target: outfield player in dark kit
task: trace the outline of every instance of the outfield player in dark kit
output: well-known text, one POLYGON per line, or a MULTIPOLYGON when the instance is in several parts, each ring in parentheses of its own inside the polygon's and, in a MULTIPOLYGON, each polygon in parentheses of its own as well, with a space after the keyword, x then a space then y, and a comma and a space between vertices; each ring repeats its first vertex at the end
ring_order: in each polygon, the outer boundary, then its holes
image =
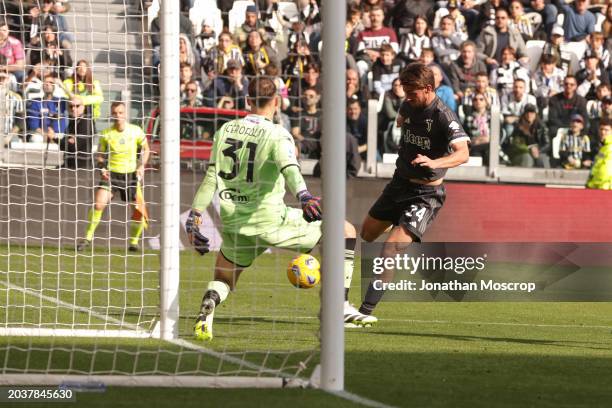
MULTIPOLYGON (((374 241, 391 227, 390 233, 385 242, 383 256, 392 257, 412 242, 420 242, 423 235, 444 203, 446 193, 443 180, 447 169, 467 162, 469 155, 468 143, 470 139, 462 127, 455 113, 436 96, 433 70, 421 63, 411 63, 400 74, 400 80, 405 93, 405 99, 399 109, 398 124, 402 126, 400 145, 395 173, 379 198, 371 208, 363 223, 360 237, 368 242, 374 241)), ((375 291, 371 284, 359 311, 364 314, 370 315, 382 297, 383 291, 375 291)))

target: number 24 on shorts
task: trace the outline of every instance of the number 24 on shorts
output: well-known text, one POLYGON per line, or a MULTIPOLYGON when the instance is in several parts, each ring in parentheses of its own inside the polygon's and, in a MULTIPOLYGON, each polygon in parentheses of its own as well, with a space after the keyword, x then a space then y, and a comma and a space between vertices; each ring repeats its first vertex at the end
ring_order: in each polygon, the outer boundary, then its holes
POLYGON ((420 207, 420 208, 416 205, 410 205, 410 210, 406 210, 405 212, 405 216, 409 219, 411 219, 416 216, 418 220, 418 223, 422 221, 427 209, 424 207, 420 207))

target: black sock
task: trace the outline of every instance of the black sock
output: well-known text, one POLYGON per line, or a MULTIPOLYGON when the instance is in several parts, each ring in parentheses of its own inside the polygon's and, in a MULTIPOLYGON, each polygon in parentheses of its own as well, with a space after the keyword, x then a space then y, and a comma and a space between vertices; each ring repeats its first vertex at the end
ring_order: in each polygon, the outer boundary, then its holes
POLYGON ((368 315, 372 314, 372 313, 376 306, 380 301, 385 291, 379 290, 375 290, 372 283, 369 285, 363 302, 359 309, 360 313, 368 315))

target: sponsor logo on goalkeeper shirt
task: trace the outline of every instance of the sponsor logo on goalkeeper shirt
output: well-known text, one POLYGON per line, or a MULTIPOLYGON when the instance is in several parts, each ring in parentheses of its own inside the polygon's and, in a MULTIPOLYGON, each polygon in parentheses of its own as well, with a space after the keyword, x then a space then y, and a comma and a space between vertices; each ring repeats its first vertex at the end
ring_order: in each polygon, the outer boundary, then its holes
POLYGON ((228 188, 219 192, 219 198, 225 201, 230 201, 236 203, 248 203, 249 201, 248 196, 241 194, 240 191, 232 188, 228 188))

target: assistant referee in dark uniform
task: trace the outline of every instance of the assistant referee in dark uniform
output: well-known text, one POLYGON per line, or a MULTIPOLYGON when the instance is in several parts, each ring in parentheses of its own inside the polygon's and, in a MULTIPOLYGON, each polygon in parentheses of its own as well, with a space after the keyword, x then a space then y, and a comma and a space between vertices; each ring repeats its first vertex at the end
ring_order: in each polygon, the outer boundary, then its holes
MULTIPOLYGON (((361 234, 363 240, 371 242, 392 227, 384 245, 383 256, 391 257, 405 249, 406 244, 420 240, 442 206, 446 195, 443 180, 447 169, 455 167, 468 161, 469 155, 469 138, 455 113, 436 96, 433 71, 426 65, 419 63, 411 63, 400 74, 400 80, 405 93, 405 99, 400 107, 398 121, 402 128, 399 153, 393 177, 370 210, 363 223, 361 234)), ((370 285, 359 311, 365 314, 371 314, 382 295, 383 291, 375 291, 370 285)))

